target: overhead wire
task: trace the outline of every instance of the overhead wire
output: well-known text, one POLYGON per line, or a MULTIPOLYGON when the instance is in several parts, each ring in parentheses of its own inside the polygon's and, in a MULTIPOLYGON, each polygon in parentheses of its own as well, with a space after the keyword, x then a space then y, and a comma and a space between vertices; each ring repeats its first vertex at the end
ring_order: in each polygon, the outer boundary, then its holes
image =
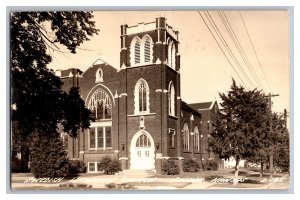
POLYGON ((199 15, 202 19, 208 29, 210 33, 213 37, 220 49, 226 58, 230 65, 233 69, 236 74, 244 86, 245 88, 246 86, 246 85, 243 80, 240 76, 239 74, 233 65, 223 49, 222 48, 220 44, 212 32, 210 28, 206 22, 204 18, 201 14, 200 11, 197 11, 199 15))
POLYGON ((253 87, 255 87, 253 83, 247 74, 244 70, 240 63, 234 54, 226 41, 223 36, 218 27, 212 18, 208 10, 206 15, 205 11, 204 13, 211 24, 213 28, 222 42, 224 46, 225 46, 231 57, 240 70, 242 74, 245 78, 252 86, 253 87))
POLYGON ((253 50, 255 54, 255 56, 260 66, 262 72, 265 78, 269 88, 272 93, 272 90, 270 84, 266 75, 263 69, 263 67, 259 59, 256 51, 251 38, 247 28, 246 24, 242 15, 241 11, 239 11, 240 16, 241 18, 246 31, 251 44, 253 50))
POLYGON ((230 37, 244 62, 247 67, 253 78, 257 84, 257 85, 263 89, 264 89, 263 85, 260 80, 255 71, 251 63, 248 58, 248 57, 243 48, 228 19, 224 11, 217 11, 218 14, 227 31, 228 32, 230 37))

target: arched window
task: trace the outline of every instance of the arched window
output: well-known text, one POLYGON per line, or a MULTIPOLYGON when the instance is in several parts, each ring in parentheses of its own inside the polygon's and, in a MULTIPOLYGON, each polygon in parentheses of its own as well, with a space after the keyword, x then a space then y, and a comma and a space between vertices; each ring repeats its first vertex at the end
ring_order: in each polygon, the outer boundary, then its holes
POLYGON ((140 42, 138 41, 136 41, 134 47, 134 63, 136 64, 140 63, 140 42))
POLYGON ((183 130, 183 140, 184 150, 189 150, 189 128, 187 123, 184 123, 183 130))
POLYGON ((137 83, 135 87, 135 92, 134 90, 135 98, 135 114, 142 113, 149 113, 149 88, 147 83, 144 79, 140 79, 137 83))
POLYGON ((199 130, 197 126, 195 126, 194 131, 194 148, 196 151, 200 151, 200 141, 199 130))
POLYGON ((144 64, 148 64, 152 62, 153 62, 153 43, 152 38, 148 35, 147 34, 143 36, 142 39, 137 36, 133 38, 132 42, 131 40, 130 51, 130 60, 131 66, 138 66, 144 64))
POLYGON ((151 147, 151 143, 148 137, 144 134, 143 134, 137 139, 136 143, 136 147, 151 147))
POLYGON ((144 44, 144 62, 150 62, 150 55, 151 51, 150 46, 151 48, 150 40, 151 39, 147 38, 144 44))
POLYGON ((176 59, 175 57, 176 53, 175 44, 173 42, 169 42, 168 47, 168 62, 169 66, 175 70, 175 59, 176 59))
POLYGON ((169 102, 169 115, 171 115, 175 116, 175 94, 174 83, 173 85, 172 80, 169 84, 169 96, 168 94, 169 102))
POLYGON ((92 111, 95 116, 96 121, 97 120, 106 119, 111 119, 112 115, 112 101, 110 97, 107 92, 100 88, 94 92, 89 101, 88 108, 92 111))

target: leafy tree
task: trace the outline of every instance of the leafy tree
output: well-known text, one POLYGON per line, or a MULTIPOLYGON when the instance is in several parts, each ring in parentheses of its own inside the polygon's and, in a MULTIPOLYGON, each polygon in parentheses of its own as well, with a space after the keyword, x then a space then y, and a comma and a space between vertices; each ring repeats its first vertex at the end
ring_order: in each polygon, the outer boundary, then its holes
POLYGON ((217 114, 216 121, 214 124, 214 129, 209 140, 210 146, 214 153, 218 154, 220 158, 229 159, 230 157, 234 157, 236 161, 235 170, 235 176, 233 184, 237 184, 238 172, 238 165, 240 160, 255 157, 257 152, 260 147, 260 138, 261 130, 265 125, 267 119, 268 109, 268 102, 266 98, 264 98, 264 94, 256 89, 247 91, 241 86, 237 86, 234 80, 230 90, 227 95, 223 93, 219 93, 222 100, 221 105, 223 108, 217 114))
POLYGON ((259 147, 256 151, 255 156, 248 158, 248 161, 259 163, 260 163, 261 167, 260 176, 261 178, 263 175, 264 170, 264 165, 268 163, 269 171, 271 172, 270 176, 272 176, 272 169, 270 169, 270 156, 276 156, 277 159, 279 149, 285 148, 286 146, 283 139, 286 135, 287 134, 283 134, 284 130, 284 121, 281 116, 280 116, 276 113, 272 113, 271 115, 270 111, 266 116, 268 117, 266 119, 265 117, 265 122, 261 128, 257 131, 259 139, 259 147))
POLYGON ((13 119, 18 121, 23 133, 27 135, 36 130, 48 130, 50 133, 55 132, 57 123, 61 121, 64 115, 64 105, 65 95, 61 88, 62 83, 59 78, 54 75, 53 71, 48 69, 47 66, 52 60, 51 51, 61 51, 58 45, 63 45, 72 53, 76 53, 76 50, 84 41, 89 40, 89 36, 97 34, 99 30, 95 28, 95 22, 90 20, 94 17, 90 12, 15 12, 11 14, 11 64, 12 104, 16 105, 16 109, 13 113, 13 119))
POLYGON ((89 127, 90 125, 90 119, 95 120, 91 117, 91 111, 85 108, 85 104, 84 100, 81 99, 79 92, 79 88, 77 87, 72 87, 69 92, 69 94, 65 96, 65 98, 63 102, 64 106, 64 112, 65 110, 63 121, 62 119, 62 124, 64 128, 64 131, 69 133, 69 135, 73 137, 77 137, 78 131, 81 127, 82 128, 84 129, 89 127))
MULTIPOLYGON (((82 99, 77 94, 79 89, 71 89, 69 94, 61 90, 62 83, 59 78, 55 76, 53 71, 48 69, 47 66, 52 60, 51 52, 56 51, 64 53, 60 48, 66 48, 70 53, 75 53, 81 44, 92 36, 98 34, 99 30, 95 28, 95 22, 91 20, 93 16, 91 12, 12 12, 10 21, 11 29, 10 41, 11 53, 11 102, 14 108, 12 111, 12 121, 18 122, 19 131, 22 136, 17 138, 30 138, 33 133, 38 134, 40 139, 51 139, 55 140, 59 137, 57 133, 57 123, 64 122, 66 132, 75 137, 77 136, 75 129, 89 127, 89 112, 84 106, 82 99), (77 120, 71 119, 69 112, 73 112, 66 105, 72 98, 75 103, 77 108, 79 109, 78 116, 74 116, 77 120), (40 135, 45 133, 45 136, 40 135)), ((32 153, 31 159, 36 159, 33 157, 39 155, 32 153)), ((39 157, 48 163, 45 158, 39 157)), ((39 143, 31 143, 35 146, 39 143)), ((37 149, 32 145, 31 149, 37 149)), ((36 162, 32 162, 32 168, 36 162)), ((44 148, 39 145, 38 148, 44 148)), ((52 146, 57 148, 57 145, 52 146)))
POLYGON ((273 124, 272 129, 274 136, 275 134, 275 139, 273 143, 271 144, 273 148, 272 149, 271 153, 273 153, 274 157, 274 164, 279 167, 283 170, 285 171, 289 171, 289 162, 290 158, 289 153, 289 133, 285 125, 285 120, 281 118, 283 117, 275 113, 273 113, 272 124, 273 124))

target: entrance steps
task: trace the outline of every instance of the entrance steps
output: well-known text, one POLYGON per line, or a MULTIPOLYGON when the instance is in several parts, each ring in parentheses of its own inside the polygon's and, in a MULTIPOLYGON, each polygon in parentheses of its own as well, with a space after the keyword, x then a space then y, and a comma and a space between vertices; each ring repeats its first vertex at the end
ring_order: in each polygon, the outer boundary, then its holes
POLYGON ((120 171, 120 172, 115 174, 115 175, 127 177, 146 178, 149 177, 153 177, 156 173, 156 171, 154 170, 143 170, 129 169, 125 169, 127 170, 120 171))

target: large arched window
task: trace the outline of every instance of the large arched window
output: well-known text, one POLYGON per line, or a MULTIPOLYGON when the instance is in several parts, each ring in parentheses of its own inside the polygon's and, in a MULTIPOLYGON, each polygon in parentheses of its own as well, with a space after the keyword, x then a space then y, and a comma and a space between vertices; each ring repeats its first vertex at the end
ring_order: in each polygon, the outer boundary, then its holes
POLYGON ((169 66, 175 70, 175 59, 176 59, 175 57, 176 53, 175 44, 173 42, 169 42, 168 45, 168 62, 169 66))
POLYGON ((91 123, 91 127, 88 131, 88 145, 89 149, 94 150, 101 149, 103 150, 112 148, 112 129, 111 127, 112 123, 111 118, 112 120, 112 107, 113 103, 111 95, 106 92, 107 91, 102 88, 97 88, 91 96, 88 102, 88 107, 92 112, 94 114, 95 118, 96 121, 91 123))
POLYGON ((169 115, 171 115, 175 116, 175 91, 173 82, 171 81, 169 84, 169 96, 168 94, 169 102, 169 115))
POLYGON ((187 123, 184 123, 183 130, 183 142, 184 150, 189 150, 189 128, 187 123))
POLYGON ((135 87, 134 96, 135 94, 135 114, 142 113, 149 113, 149 88, 147 83, 144 79, 140 79, 137 83, 135 87))
POLYGON ((89 101, 88 107, 92 112, 94 115, 96 120, 98 121, 102 119, 111 119, 112 115, 112 100, 107 92, 101 88, 99 88, 94 92, 89 101))
POLYGON ((195 126, 194 131, 194 148, 196 151, 200 151, 200 141, 199 130, 197 126, 195 126))

